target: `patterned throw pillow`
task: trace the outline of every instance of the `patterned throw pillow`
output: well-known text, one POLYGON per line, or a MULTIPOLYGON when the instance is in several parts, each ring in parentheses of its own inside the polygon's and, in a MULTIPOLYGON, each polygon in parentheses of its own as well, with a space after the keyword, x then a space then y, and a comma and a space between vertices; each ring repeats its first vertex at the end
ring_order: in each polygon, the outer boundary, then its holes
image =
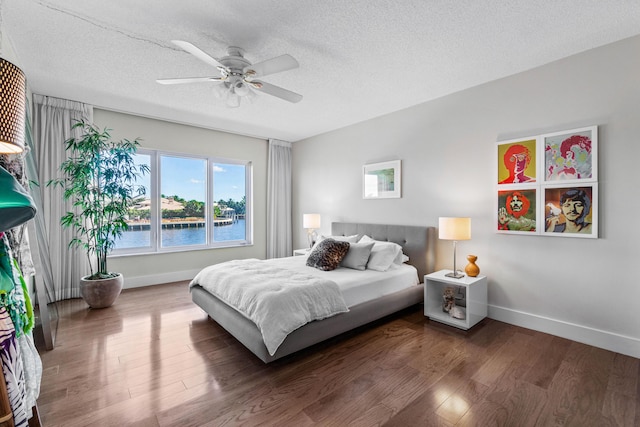
POLYGON ((348 242, 337 241, 333 239, 329 238, 322 241, 315 246, 307 258, 306 265, 312 267, 325 271, 330 271, 336 269, 347 253, 350 245, 348 242))

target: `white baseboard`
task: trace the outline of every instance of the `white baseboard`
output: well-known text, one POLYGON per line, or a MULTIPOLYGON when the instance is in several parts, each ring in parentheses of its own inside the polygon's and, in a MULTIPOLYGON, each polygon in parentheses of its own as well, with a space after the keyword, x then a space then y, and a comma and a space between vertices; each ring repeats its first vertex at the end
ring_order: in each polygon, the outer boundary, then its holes
POLYGON ((580 325, 519 311, 492 305, 488 305, 488 317, 500 321, 522 327, 546 333, 619 353, 640 359, 640 340, 635 338, 587 327, 580 325))
POLYGON ((201 269, 181 271, 168 273, 154 274, 142 276, 130 277, 125 276, 123 288, 126 289, 149 286, 193 279, 201 269))

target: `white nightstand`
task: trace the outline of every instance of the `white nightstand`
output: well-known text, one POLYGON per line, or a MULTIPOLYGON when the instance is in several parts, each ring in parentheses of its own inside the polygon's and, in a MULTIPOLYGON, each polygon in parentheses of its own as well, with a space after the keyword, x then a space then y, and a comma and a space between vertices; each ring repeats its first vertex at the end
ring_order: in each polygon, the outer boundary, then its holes
POLYGON ((310 250, 310 248, 304 248, 300 249, 295 249, 293 252, 293 256, 305 256, 309 254, 310 250))
POLYGON ((487 316, 487 280, 486 276, 471 277, 466 276, 462 278, 457 279, 444 276, 452 271, 450 270, 441 270, 424 276, 424 315, 433 320, 466 330, 472 327, 487 316), (443 305, 444 301, 443 296, 446 287, 454 287, 456 294, 460 298, 457 305, 462 305, 464 302, 465 318, 463 319, 453 318, 448 312, 443 311, 443 305))

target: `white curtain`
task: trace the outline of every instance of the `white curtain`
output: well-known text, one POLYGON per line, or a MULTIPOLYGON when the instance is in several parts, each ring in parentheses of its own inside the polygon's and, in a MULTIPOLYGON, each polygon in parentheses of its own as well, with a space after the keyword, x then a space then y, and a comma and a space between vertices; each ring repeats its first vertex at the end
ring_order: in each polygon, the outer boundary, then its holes
POLYGON ((61 176, 59 170, 60 164, 66 159, 65 142, 68 138, 81 136, 81 129, 70 129, 77 120, 93 121, 93 107, 82 103, 34 94, 33 135, 34 154, 42 203, 38 215, 44 222, 44 236, 37 236, 45 241, 39 242, 40 256, 45 270, 50 270, 52 283, 54 301, 80 297, 79 284, 80 278, 90 273, 89 263, 84 251, 69 248, 68 245, 73 237, 72 229, 60 227, 60 219, 65 213, 73 209, 71 201, 63 201, 63 189, 46 185, 50 180, 61 176))
POLYGON ((291 165, 292 161, 291 148, 291 143, 269 139, 268 162, 267 193, 267 258, 278 258, 292 255, 291 197, 291 165))

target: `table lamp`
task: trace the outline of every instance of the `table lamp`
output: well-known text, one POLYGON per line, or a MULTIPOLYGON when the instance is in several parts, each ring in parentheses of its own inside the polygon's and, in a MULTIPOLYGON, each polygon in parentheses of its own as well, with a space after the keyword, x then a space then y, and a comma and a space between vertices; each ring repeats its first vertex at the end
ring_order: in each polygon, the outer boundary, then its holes
POLYGON ((309 247, 313 247, 317 236, 315 230, 321 227, 321 218, 320 214, 303 214, 303 228, 307 229, 309 245, 309 247))
POLYGON ((470 240, 471 236, 471 219, 467 217, 439 217, 439 239, 444 240, 453 240, 453 272, 444 276, 458 279, 464 277, 464 274, 458 273, 456 267, 456 242, 462 240, 470 240))

